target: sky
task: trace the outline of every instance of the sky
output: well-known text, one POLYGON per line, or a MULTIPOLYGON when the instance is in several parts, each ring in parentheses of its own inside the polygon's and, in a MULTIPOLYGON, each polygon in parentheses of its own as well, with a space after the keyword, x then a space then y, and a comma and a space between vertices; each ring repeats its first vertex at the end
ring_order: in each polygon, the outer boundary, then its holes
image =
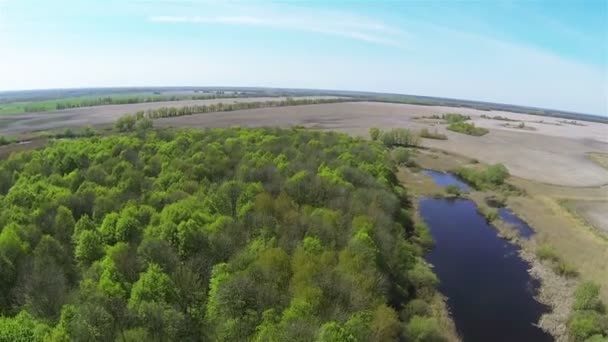
POLYGON ((461 1, 299 1, 113 0, 0 0, 0 90, 127 86, 253 86, 373 91, 467 99, 559 109, 608 116, 608 0, 533 1, 461 1))

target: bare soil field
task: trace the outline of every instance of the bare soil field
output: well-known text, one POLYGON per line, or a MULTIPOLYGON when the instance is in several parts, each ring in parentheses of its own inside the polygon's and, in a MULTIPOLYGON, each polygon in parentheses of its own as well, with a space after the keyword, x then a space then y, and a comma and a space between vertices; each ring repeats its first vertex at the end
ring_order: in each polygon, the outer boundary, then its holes
MULTIPOLYGON (((0 135, 18 134, 71 127, 80 127, 88 125, 95 125, 111 123, 126 114, 149 109, 156 109, 164 107, 178 107, 198 105, 207 105, 221 103, 253 102, 262 101, 277 101, 284 100, 286 97, 256 97, 254 98, 228 98, 204 100, 192 100, 142 103, 118 105, 110 105, 75 108, 62 110, 43 112, 0 115, 0 135)), ((309 96, 305 97, 297 97, 298 99, 313 98, 337 98, 332 96, 309 96)))
MULTIPOLYGON (((447 135, 449 140, 423 139, 423 145, 475 158, 486 163, 504 162, 513 175, 539 182, 568 186, 597 186, 608 184, 608 171, 590 160, 586 155, 591 152, 608 153, 608 124, 584 122, 584 126, 561 124, 560 119, 498 111, 481 111, 476 109, 369 102, 341 103, 269 108, 193 115, 156 120, 155 125, 161 127, 222 127, 239 126, 250 127, 273 126, 288 127, 298 125, 314 129, 342 131, 354 135, 367 136, 370 126, 385 129, 400 127, 415 129, 428 128, 447 135), (435 120, 422 120, 414 118, 452 112, 470 115, 473 122, 478 126, 490 129, 490 133, 479 138, 449 131, 435 120), (481 115, 506 117, 513 120, 526 122, 526 126, 535 127, 535 132, 501 126, 505 121, 482 118, 481 115)), ((0 134, 17 134, 70 127, 81 127, 87 125, 99 125, 111 123, 124 114, 154 108, 237 101, 254 101, 277 100, 277 98, 241 98, 191 101, 147 103, 80 108, 49 112, 0 116, 0 134)))
POLYGON ((504 163, 514 175, 545 183, 572 186, 598 186, 608 183, 608 172, 587 158, 586 152, 608 152, 608 125, 596 123, 584 123, 588 126, 534 124, 537 131, 524 131, 501 126, 501 121, 480 118, 481 114, 549 121, 554 119, 528 115, 503 112, 491 112, 468 109, 381 103, 358 102, 246 110, 227 113, 218 113, 163 119, 158 120, 158 126, 191 127, 219 127, 242 126, 248 127, 301 125, 308 128, 340 131, 362 136, 367 136, 370 126, 385 129, 400 127, 416 129, 431 128, 448 136, 448 140, 423 139, 423 145, 473 157, 487 163, 504 163), (490 133, 481 137, 475 137, 447 131, 443 125, 422 122, 414 117, 445 113, 456 112, 471 116, 473 121, 479 126, 490 128, 490 133))

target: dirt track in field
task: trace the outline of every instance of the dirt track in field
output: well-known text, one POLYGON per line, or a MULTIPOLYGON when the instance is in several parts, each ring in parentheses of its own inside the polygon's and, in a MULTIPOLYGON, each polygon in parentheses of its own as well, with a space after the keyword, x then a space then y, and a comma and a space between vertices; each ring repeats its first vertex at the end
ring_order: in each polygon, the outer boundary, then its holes
MULTIPOLYGON (((472 109, 368 102, 355 102, 270 108, 202 114, 155 120, 156 127, 227 127, 236 126, 251 127, 274 126, 286 127, 300 125, 315 129, 339 131, 366 137, 371 126, 386 129, 401 127, 416 129, 427 128, 446 134, 448 141, 423 139, 423 145, 461 154, 489 163, 503 162, 514 175, 539 182, 569 186, 596 186, 608 183, 608 171, 587 158, 586 152, 608 152, 608 125, 604 124, 583 122, 584 126, 559 123, 562 119, 494 111, 481 111, 472 109), (489 128, 490 133, 480 138, 447 131, 443 125, 415 118, 452 112, 470 115, 476 125, 489 128), (480 115, 493 116, 498 115, 523 122, 536 130, 525 130, 503 127, 504 121, 485 119, 480 115)), ((51 112, 0 116, 0 134, 12 134, 54 129, 111 123, 125 113, 153 108, 238 101, 266 101, 274 98, 262 98, 250 99, 231 99, 148 103, 81 108, 51 112)))

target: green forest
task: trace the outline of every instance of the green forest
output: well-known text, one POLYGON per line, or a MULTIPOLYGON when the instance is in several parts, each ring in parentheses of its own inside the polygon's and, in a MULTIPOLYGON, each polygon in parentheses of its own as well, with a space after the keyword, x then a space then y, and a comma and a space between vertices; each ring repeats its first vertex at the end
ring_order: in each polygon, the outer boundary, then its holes
POLYGON ((441 341, 439 326, 429 307, 438 279, 420 257, 432 242, 425 227, 413 224, 407 192, 396 180, 389 150, 379 141, 372 142, 338 133, 325 133, 294 129, 232 129, 199 130, 145 130, 118 135, 56 140, 41 150, 17 153, 0 163, 0 341, 389 341, 394 340, 441 341))

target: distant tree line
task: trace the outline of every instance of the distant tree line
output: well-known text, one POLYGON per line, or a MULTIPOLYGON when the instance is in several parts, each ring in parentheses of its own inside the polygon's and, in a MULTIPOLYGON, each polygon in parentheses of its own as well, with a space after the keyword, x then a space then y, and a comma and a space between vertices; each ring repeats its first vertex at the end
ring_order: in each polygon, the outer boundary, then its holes
POLYGON ((207 113, 232 111, 250 109, 290 106, 333 103, 346 102, 352 102, 352 99, 344 98, 317 99, 311 98, 301 99, 287 98, 288 99, 277 101, 264 101, 244 102, 222 103, 174 107, 163 107, 156 109, 149 109, 144 111, 140 111, 134 114, 126 114, 124 118, 134 117, 134 121, 143 118, 153 119, 182 116, 207 113))
MULTIPOLYGON (((224 94, 207 94, 203 95, 177 95, 165 96, 161 95, 145 96, 132 96, 128 97, 120 96, 112 96, 100 97, 92 99, 87 98, 58 102, 55 106, 57 110, 82 107, 100 106, 105 105, 126 104, 173 101, 194 100, 206 100, 222 98, 237 98, 242 96, 238 94, 222 95, 224 94)), ((245 97, 252 97, 249 94, 245 97)))

